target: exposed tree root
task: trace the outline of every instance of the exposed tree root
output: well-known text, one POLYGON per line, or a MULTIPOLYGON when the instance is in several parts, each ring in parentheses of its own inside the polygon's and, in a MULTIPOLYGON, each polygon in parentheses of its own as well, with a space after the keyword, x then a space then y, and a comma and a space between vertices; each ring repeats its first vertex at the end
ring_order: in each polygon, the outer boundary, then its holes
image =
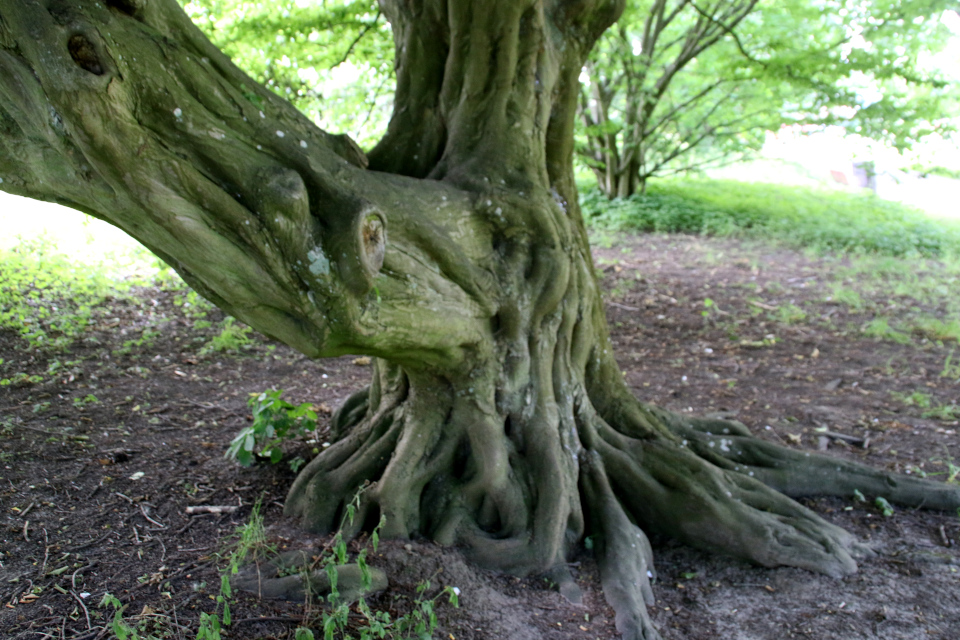
MULTIPOLYGON (((321 598, 332 592, 331 578, 324 568, 316 568, 316 563, 306 552, 296 551, 281 555, 273 561, 261 565, 245 567, 231 582, 234 588, 257 594, 261 597, 299 601, 311 598, 321 598)), ((361 568, 356 563, 336 566, 336 586, 339 603, 353 603, 361 597, 385 590, 388 585, 387 575, 380 569, 369 566, 370 588, 364 588, 361 568)))
POLYGON ((740 423, 714 420, 692 420, 685 429, 681 424, 677 431, 688 440, 690 448, 704 459, 721 468, 747 474, 779 492, 792 497, 799 497, 815 495, 845 497, 851 496, 858 490, 866 495, 882 497, 893 503, 914 507, 944 510, 960 509, 960 494, 956 487, 911 476, 883 472, 858 463, 815 453, 797 451, 752 437, 746 427, 740 423))
POLYGON ((616 626, 626 640, 654 640, 659 638, 646 609, 655 603, 651 585, 654 578, 652 550, 646 535, 630 520, 611 489, 601 457, 595 452, 588 452, 581 456, 583 471, 581 478, 581 490, 590 515, 591 530, 596 532, 592 538, 599 562, 602 585, 606 599, 616 612, 616 626))
POLYGON ((836 577, 856 572, 856 559, 872 554, 868 547, 788 497, 814 494, 851 495, 855 489, 907 505, 942 509, 960 506, 957 487, 878 471, 850 462, 792 450, 753 438, 743 424, 718 420, 691 419, 640 405, 617 414, 622 424, 611 424, 598 415, 584 392, 571 393, 551 415, 534 407, 504 420, 472 395, 468 397, 440 384, 414 385, 397 373, 381 375, 370 391, 354 395, 335 416, 333 425, 340 438, 305 469, 291 490, 286 509, 315 531, 328 531, 338 522, 343 504, 365 481, 373 484, 364 494, 355 527, 383 513, 387 522, 384 535, 401 538, 421 535, 449 545, 459 545, 476 564, 516 574, 545 573, 569 600, 579 602, 580 592, 564 563, 571 547, 588 534, 595 547, 606 597, 617 612, 617 626, 625 638, 658 639, 645 607, 652 604, 653 561, 646 531, 669 535, 697 548, 741 558, 763 566, 794 566, 836 577), (574 491, 565 486, 571 476, 578 485, 574 491))

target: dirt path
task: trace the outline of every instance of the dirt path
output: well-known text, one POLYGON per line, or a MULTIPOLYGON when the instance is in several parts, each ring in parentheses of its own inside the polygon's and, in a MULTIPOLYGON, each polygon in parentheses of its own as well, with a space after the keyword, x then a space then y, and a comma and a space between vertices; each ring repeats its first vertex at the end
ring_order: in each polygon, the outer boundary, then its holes
MULTIPOLYGON (((176 303, 184 292, 145 290, 136 299, 115 301, 98 316, 98 327, 65 353, 29 352, 12 332, 0 332, 0 379, 33 374, 43 379, 0 386, 0 637, 29 639, 109 637, 104 625, 113 613, 97 607, 106 590, 128 603, 127 616, 171 637, 190 638, 200 611, 213 611, 218 578, 216 555, 261 495, 273 542, 283 549, 321 544, 285 527, 278 514, 293 473, 286 463, 242 469, 222 457, 235 432, 248 421, 247 395, 276 386, 292 402, 313 402, 324 423, 329 411, 367 380, 370 366, 353 357, 313 363, 284 347, 258 339, 239 353, 197 354, 220 329, 198 325, 195 311, 176 303), (238 506, 225 514, 187 515, 187 506, 238 506)), ((956 274, 916 263, 827 260, 735 242, 684 237, 620 238, 608 249, 600 237, 595 255, 610 294, 608 315, 624 375, 640 396, 675 411, 731 415, 768 439, 904 472, 948 474, 957 472, 960 375, 948 320, 959 317, 948 292, 960 289, 956 274)), ((868 503, 810 500, 807 505, 875 546, 877 557, 862 564, 859 575, 839 581, 792 569, 761 569, 656 540, 655 621, 666 639, 921 638, 952 639, 960 636, 960 519, 957 514, 896 510, 888 517, 866 496, 868 503)), ((610 638, 616 636, 587 550, 573 566, 587 598, 583 609, 567 604, 543 578, 513 579, 477 572, 451 551, 414 542, 384 545, 373 562, 385 566, 393 584, 375 603, 393 612, 402 611, 423 579, 461 589, 461 609, 439 604, 438 639, 610 638)), ((229 638, 291 637, 303 606, 240 596, 234 604, 229 638)), ((290 458, 324 444, 322 431, 317 442, 289 446, 290 458)))

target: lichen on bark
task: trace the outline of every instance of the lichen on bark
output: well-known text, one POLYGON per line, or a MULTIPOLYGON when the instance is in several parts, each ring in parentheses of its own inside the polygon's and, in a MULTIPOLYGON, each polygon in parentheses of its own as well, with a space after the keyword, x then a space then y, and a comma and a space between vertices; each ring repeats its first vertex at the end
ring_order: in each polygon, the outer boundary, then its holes
POLYGON ((30 0, 0 0, 0 189, 59 202, 112 222, 154 250, 203 295, 242 320, 316 358, 354 352, 378 358, 371 387, 350 398, 333 418, 334 442, 304 468, 289 491, 285 511, 313 531, 331 531, 359 487, 366 485, 355 528, 387 518, 382 534, 397 538, 421 536, 459 547, 477 563, 516 574, 549 572, 571 600, 578 597, 565 560, 586 535, 595 540, 604 588, 625 638, 657 638, 647 612, 654 568, 646 531, 671 535, 691 545, 769 566, 790 565, 839 576, 852 572, 868 548, 787 496, 867 490, 895 502, 943 509, 960 507, 957 488, 784 449, 754 438, 742 424, 680 417, 646 405, 631 395, 615 362, 572 175, 573 127, 580 67, 595 39, 622 11, 621 0, 380 0, 397 36, 398 89, 392 126, 368 158, 349 139, 319 130, 279 98, 255 84, 205 39, 172 0, 118 0, 105 4, 30 0))

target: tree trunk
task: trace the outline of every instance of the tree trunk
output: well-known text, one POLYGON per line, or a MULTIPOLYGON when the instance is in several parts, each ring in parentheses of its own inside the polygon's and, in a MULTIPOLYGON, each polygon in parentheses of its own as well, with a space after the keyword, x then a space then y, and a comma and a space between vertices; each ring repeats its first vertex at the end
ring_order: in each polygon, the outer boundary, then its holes
POLYGON ((357 490, 367 482, 356 527, 386 516, 384 534, 398 539, 416 534, 461 547, 477 563, 519 575, 550 571, 566 595, 577 598, 565 561, 584 535, 594 535, 604 587, 625 638, 657 638, 643 603, 651 603, 652 558, 644 531, 660 531, 697 547, 742 557, 765 566, 790 565, 839 576, 852 572, 864 546, 784 495, 873 493, 898 502, 950 509, 960 506, 957 488, 789 450, 755 439, 738 423, 683 418, 645 405, 633 398, 615 363, 572 176, 573 131, 580 67, 594 41, 622 10, 622 0, 380 0, 397 34, 398 91, 393 124, 370 158, 370 165, 393 174, 364 170, 367 159, 347 138, 327 135, 241 73, 194 28, 174 0, 108 0, 105 4, 45 0, 0 0, 0 188, 65 204, 108 220, 144 242, 218 306, 313 357, 362 352, 379 358, 371 387, 349 399, 334 417, 335 441, 303 469, 289 493, 285 510, 313 531, 330 531, 357 490))

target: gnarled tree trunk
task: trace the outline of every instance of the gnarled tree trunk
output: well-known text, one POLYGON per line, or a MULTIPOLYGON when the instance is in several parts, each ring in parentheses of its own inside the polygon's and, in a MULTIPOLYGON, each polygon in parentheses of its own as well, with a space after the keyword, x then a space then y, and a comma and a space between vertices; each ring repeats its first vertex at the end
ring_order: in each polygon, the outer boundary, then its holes
POLYGON ((382 513, 389 537, 419 535, 462 547, 477 563, 517 574, 551 571, 568 597, 577 597, 564 560, 583 535, 596 535, 605 592, 618 612, 618 626, 627 638, 656 638, 643 602, 650 601, 651 556, 644 530, 664 532, 693 545, 771 566, 785 564, 836 575, 851 573, 864 546, 785 496, 863 491, 894 501, 943 509, 960 506, 956 488, 791 451, 751 438, 743 424, 683 418, 646 406, 631 396, 615 363, 572 177, 572 133, 581 65, 591 45, 623 8, 620 0, 380 0, 396 32, 398 93, 390 131, 367 159, 348 139, 327 134, 245 76, 203 37, 172 0, 0 0, 0 189, 62 203, 112 222, 157 252, 202 294, 238 318, 314 357, 362 352, 379 358, 371 387, 350 399, 335 417, 336 441, 305 467, 291 489, 285 509, 311 530, 329 531, 356 490, 367 482, 357 526, 382 513))

